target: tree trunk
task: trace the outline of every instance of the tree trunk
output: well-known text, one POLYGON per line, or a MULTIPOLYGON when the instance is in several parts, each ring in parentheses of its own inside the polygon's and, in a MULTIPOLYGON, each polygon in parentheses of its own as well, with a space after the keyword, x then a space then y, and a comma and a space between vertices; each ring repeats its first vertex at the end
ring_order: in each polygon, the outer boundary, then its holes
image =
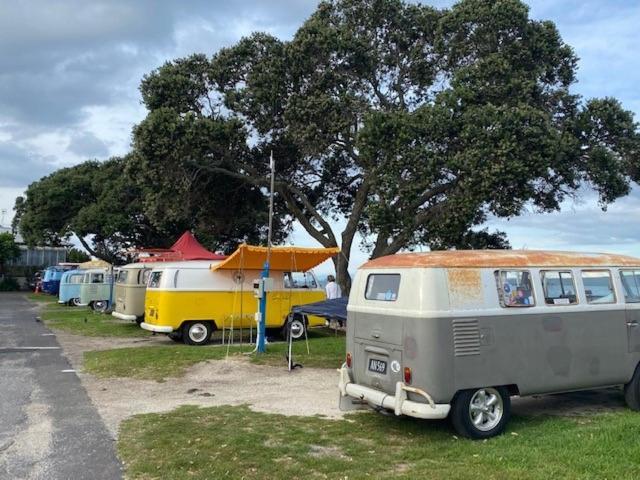
POLYGON ((332 258, 336 273, 336 281, 340 287, 343 296, 348 296, 350 292, 352 281, 348 268, 349 266, 349 261, 350 251, 344 251, 332 258))

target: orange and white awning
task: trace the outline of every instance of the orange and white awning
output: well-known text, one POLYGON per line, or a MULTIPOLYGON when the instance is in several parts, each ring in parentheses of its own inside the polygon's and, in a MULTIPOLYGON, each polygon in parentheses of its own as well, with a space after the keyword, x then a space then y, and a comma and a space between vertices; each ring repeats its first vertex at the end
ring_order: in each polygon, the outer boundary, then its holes
MULTIPOLYGON (((271 247, 270 269, 276 271, 307 271, 339 253, 339 247, 330 248, 312 248, 288 246, 271 247)), ((211 270, 262 270, 267 257, 267 247, 242 244, 237 250, 223 261, 211 266, 211 270)))

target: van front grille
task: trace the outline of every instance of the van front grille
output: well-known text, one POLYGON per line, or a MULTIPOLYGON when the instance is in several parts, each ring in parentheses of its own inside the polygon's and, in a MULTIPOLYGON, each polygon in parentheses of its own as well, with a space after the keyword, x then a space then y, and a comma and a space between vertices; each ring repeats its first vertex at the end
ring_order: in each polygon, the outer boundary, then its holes
POLYGON ((453 322, 454 356, 459 356, 480 355, 480 338, 479 323, 477 319, 455 319, 453 322))

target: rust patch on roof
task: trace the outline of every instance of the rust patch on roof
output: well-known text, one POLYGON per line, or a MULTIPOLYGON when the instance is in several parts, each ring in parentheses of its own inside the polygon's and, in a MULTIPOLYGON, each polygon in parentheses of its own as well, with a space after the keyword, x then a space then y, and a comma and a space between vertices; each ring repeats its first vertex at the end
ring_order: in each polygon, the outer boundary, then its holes
POLYGON ((601 253, 523 250, 451 250, 420 253, 409 253, 397 254, 378 258, 365 263, 361 268, 365 269, 388 268, 475 268, 528 267, 593 267, 616 266, 640 267, 640 259, 624 255, 601 253))
POLYGON ((482 301, 483 295, 481 279, 481 271, 476 268, 455 268, 447 270, 448 284, 449 295, 451 306, 461 308, 470 304, 476 304, 482 301))

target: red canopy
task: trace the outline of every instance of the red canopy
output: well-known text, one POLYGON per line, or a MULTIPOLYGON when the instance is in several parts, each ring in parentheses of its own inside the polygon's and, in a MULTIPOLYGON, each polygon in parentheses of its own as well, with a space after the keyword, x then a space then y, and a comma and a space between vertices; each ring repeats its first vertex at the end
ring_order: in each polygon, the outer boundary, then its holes
POLYGON ((141 249, 140 253, 148 253, 152 256, 139 258, 139 262, 173 261, 194 260, 224 260, 226 256, 213 253, 209 251, 200 244, 190 231, 185 231, 183 235, 168 249, 141 249))

